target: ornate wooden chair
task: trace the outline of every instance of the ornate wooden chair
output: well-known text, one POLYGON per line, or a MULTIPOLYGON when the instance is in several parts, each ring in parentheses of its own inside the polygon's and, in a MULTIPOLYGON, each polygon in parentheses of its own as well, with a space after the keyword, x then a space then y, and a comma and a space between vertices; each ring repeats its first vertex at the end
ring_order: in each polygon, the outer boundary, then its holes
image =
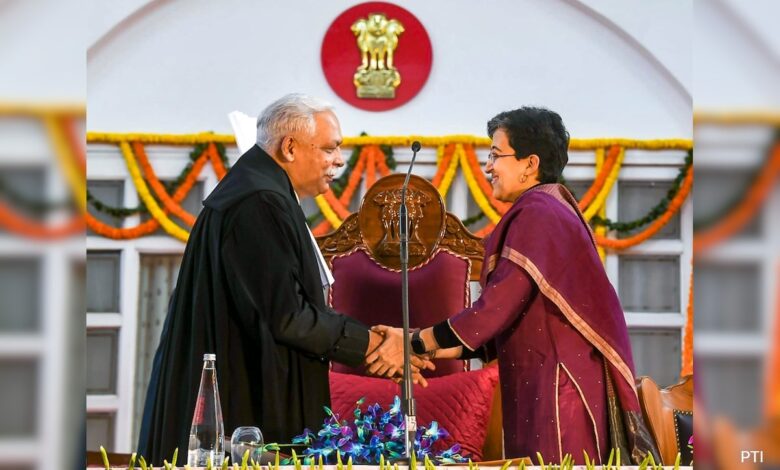
MULTIPOLYGON (((334 309, 358 319, 367 325, 384 324, 398 327, 402 325, 399 223, 398 218, 404 174, 394 174, 381 179, 369 189, 357 213, 350 215, 337 230, 317 239, 322 253, 332 270, 336 282, 331 288, 329 302, 334 309)), ((478 280, 484 251, 480 238, 470 233, 456 216, 445 211, 443 199, 434 186, 425 179, 412 175, 407 193, 407 205, 409 217, 409 296, 410 326, 416 328, 432 326, 470 305, 470 280, 478 280)), ((425 422, 423 414, 429 413, 443 425, 458 415, 468 414, 468 404, 459 403, 469 399, 462 396, 452 399, 452 409, 447 411, 446 397, 433 397, 428 393, 433 389, 446 394, 446 390, 467 388, 453 385, 456 380, 468 381, 473 391, 483 387, 474 400, 487 402, 485 409, 473 412, 480 416, 479 427, 488 422, 487 437, 481 451, 483 459, 500 459, 502 450, 499 389, 495 367, 477 373, 490 376, 489 393, 484 376, 476 381, 474 373, 467 373, 458 377, 451 375, 468 370, 468 362, 457 360, 436 360, 436 370, 424 372, 433 381, 428 390, 416 389, 418 418, 425 422)), ((364 368, 350 368, 340 364, 333 364, 332 377, 337 377, 340 383, 332 386, 335 412, 337 398, 351 400, 378 388, 397 392, 397 386, 386 380, 351 377, 364 374, 364 368)), ((377 396, 386 397, 376 391, 377 396)))
MULTIPOLYGON (((400 206, 400 196, 404 175, 396 174, 383 178, 373 185, 366 195, 358 212, 349 216, 338 230, 319 239, 321 251, 332 269, 336 281, 330 293, 330 302, 333 308, 370 325, 381 324, 400 327, 402 323, 401 306, 400 244, 398 214, 400 206)), ((429 327, 470 305, 469 279, 478 275, 482 260, 483 248, 479 238, 469 233, 457 217, 445 211, 443 202, 437 190, 425 179, 413 175, 410 181, 407 196, 409 220, 409 292, 410 326, 414 328, 429 327)), ((465 370, 463 361, 436 361, 437 369, 430 376, 438 376, 465 370)), ((362 370, 355 370, 334 363, 334 371, 362 374, 362 370)))
POLYGON ((688 466, 693 458, 692 452, 688 445, 688 441, 693 433, 693 379, 690 375, 681 379, 679 383, 666 388, 662 389, 649 377, 643 376, 637 379, 637 390, 643 414, 658 446, 664 465, 673 465, 678 451, 681 455, 681 463, 688 466))

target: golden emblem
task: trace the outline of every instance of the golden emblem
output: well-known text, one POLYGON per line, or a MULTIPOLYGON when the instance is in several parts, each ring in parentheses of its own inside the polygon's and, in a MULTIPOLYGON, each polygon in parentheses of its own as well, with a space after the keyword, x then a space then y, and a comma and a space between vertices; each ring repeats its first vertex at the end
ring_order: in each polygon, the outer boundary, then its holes
POLYGON ((393 63, 394 52, 398 45, 398 36, 404 32, 404 27, 398 20, 392 19, 388 20, 383 13, 370 13, 368 17, 357 20, 350 28, 356 37, 358 47, 361 53, 361 64, 354 75, 353 80, 359 98, 391 99, 395 97, 395 89, 400 85, 401 79, 400 75, 393 63))
MULTIPOLYGON (((374 196, 372 200, 380 209, 380 218, 383 229, 383 235, 377 246, 377 251, 383 255, 398 255, 400 251, 400 222, 399 218, 401 202, 402 189, 397 188, 383 191, 374 196)), ((427 193, 408 187, 406 198, 407 202, 407 211, 409 223, 409 255, 424 255, 426 250, 417 230, 419 224, 424 215, 424 207, 433 200, 427 193)))

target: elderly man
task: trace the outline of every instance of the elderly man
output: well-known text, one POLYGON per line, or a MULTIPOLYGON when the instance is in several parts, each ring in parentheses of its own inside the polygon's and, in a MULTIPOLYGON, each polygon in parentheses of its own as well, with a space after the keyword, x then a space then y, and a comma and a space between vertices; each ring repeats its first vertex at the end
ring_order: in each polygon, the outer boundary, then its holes
MULTIPOLYGON (((143 417, 138 452, 156 465, 171 457, 176 447, 185 452, 196 398, 204 353, 216 353, 219 389, 226 433, 241 425, 260 425, 267 442, 287 443, 305 428, 317 429, 325 419, 323 405, 330 405, 328 366, 330 360, 356 366, 381 343, 382 337, 362 324, 327 308, 322 289, 332 280, 305 221, 298 199, 323 194, 344 162, 340 149, 342 139, 339 123, 330 106, 306 95, 290 94, 267 107, 257 120, 257 145, 246 151, 206 200, 189 239, 155 359, 143 417)), ((387 355, 383 371, 389 376, 400 369, 400 354, 387 355)))

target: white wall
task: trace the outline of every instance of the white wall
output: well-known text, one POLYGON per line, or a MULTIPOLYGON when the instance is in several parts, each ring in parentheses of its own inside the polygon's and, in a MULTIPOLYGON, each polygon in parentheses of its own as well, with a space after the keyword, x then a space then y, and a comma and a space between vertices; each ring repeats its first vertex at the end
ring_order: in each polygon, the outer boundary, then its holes
POLYGON ((84 51, 87 45, 87 22, 76 0, 49 1, 41 0, 5 0, 0 3, 0 62, 2 69, 0 76, 0 100, 30 101, 38 102, 85 101, 86 62, 84 51))
POLYGON ((695 63, 694 83, 696 107, 702 109, 733 110, 779 109, 780 105, 780 88, 777 83, 780 76, 780 29, 775 25, 780 11, 780 3, 764 0, 745 2, 735 0, 711 0, 696 2, 696 19, 694 31, 695 63))
POLYGON ((93 42, 88 51, 88 129, 105 131, 194 132, 207 130, 230 132, 225 114, 235 109, 254 115, 269 102, 287 92, 304 91, 332 101, 337 106, 345 135, 368 134, 417 134, 484 133, 485 121, 498 112, 525 104, 545 105, 561 113, 573 137, 620 136, 643 138, 691 137, 690 44, 691 3, 686 1, 633 2, 557 0, 539 1, 401 0, 394 2, 413 12, 427 29, 433 45, 433 67, 427 84, 413 100, 394 111, 377 113, 359 110, 342 101, 326 84, 319 60, 321 41, 331 21, 347 8, 360 2, 344 0, 325 2, 310 0, 280 2, 227 0, 222 2, 161 0, 149 2, 95 2, 89 36, 93 42))

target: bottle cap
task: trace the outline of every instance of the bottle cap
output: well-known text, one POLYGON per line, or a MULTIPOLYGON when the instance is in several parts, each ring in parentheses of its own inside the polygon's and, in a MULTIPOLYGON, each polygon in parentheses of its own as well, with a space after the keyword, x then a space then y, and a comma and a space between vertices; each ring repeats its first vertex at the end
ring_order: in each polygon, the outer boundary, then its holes
POLYGON ((210 353, 206 353, 205 355, 204 353, 203 360, 206 361, 215 361, 216 359, 216 354, 210 353))

